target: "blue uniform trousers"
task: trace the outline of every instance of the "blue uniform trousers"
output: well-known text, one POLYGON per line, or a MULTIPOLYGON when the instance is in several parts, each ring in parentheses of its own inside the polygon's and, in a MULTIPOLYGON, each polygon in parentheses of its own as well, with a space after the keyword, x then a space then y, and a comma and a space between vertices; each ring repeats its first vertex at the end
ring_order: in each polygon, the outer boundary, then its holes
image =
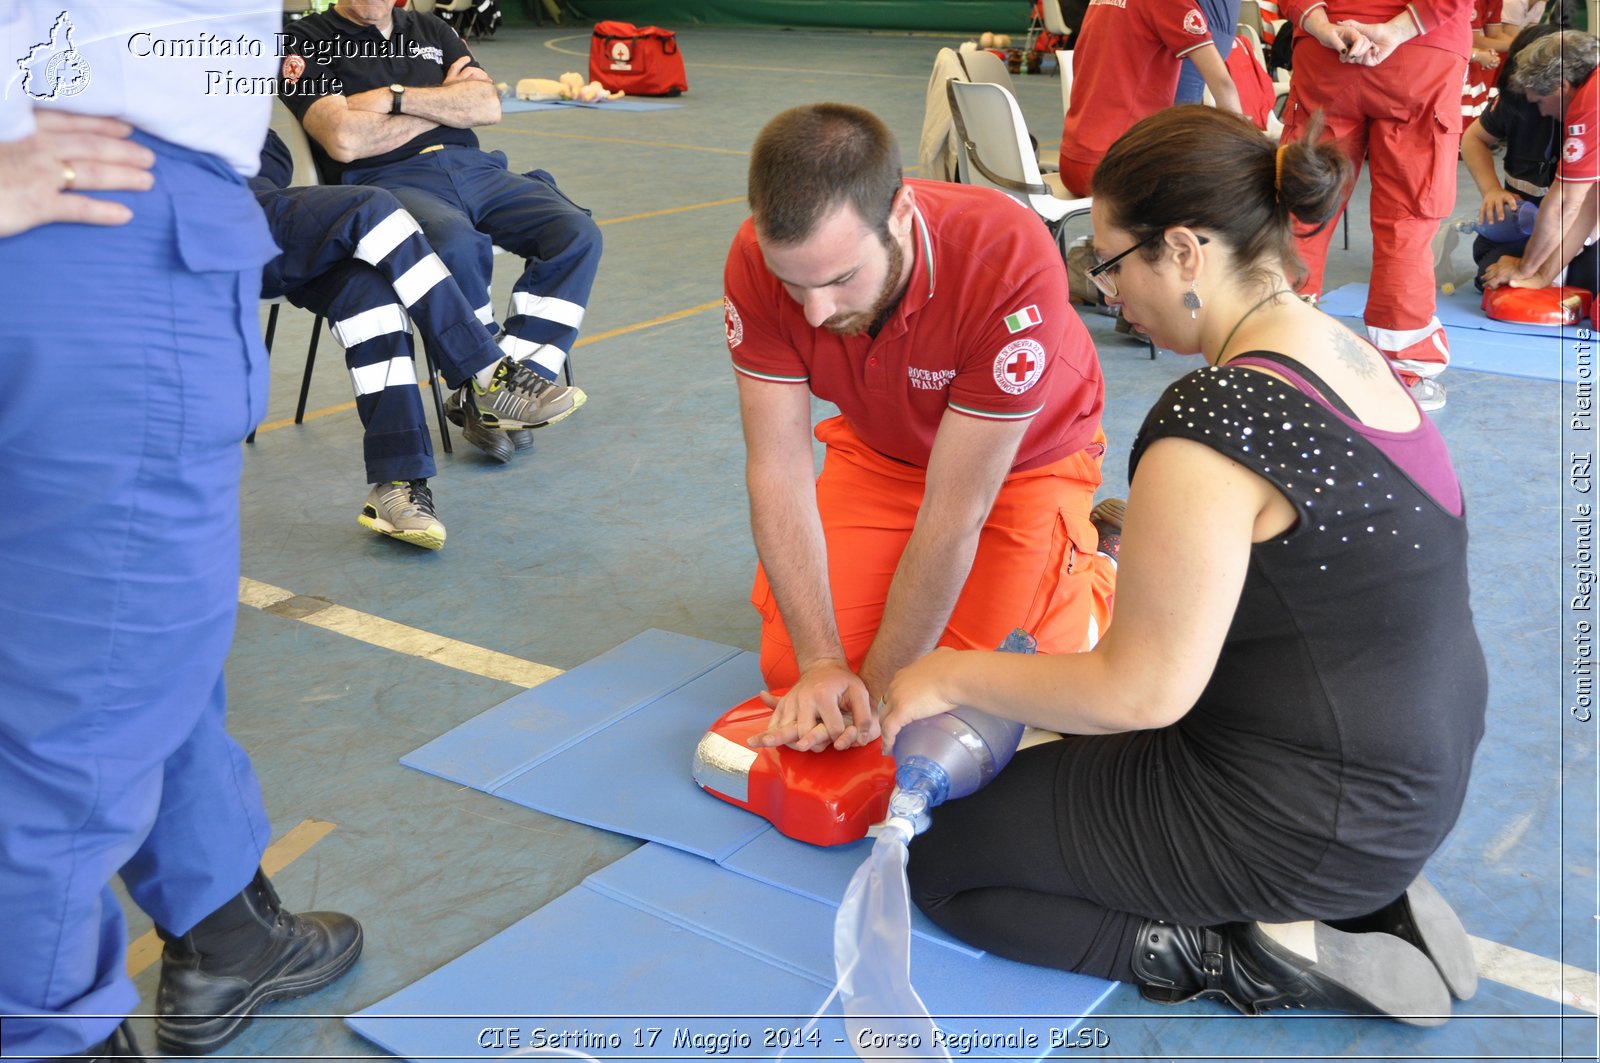
MULTIPOLYGON (((1239 8, 1239 0, 1196 0, 1206 20, 1211 38, 1221 58, 1226 59, 1230 53, 1234 44, 1239 8)), ((1205 87, 1204 80, 1192 62, 1186 58, 1182 62, 1179 81, 1174 100, 1175 104, 1198 104, 1203 102, 1205 87)))
POLYGON ((238 597, 240 443, 264 411, 268 375, 258 325, 260 267, 274 252, 259 210, 240 179, 219 160, 142 137, 158 153, 153 191, 115 195, 135 211, 130 225, 114 228, 56 224, 0 240, 0 287, 13 295, 0 319, 0 495, 7 503, 0 531, 0 949, 0 1049, 21 1059, 71 1053, 104 1038, 139 1002, 124 968, 126 925, 108 882, 120 871, 133 899, 165 929, 182 934, 248 884, 270 832, 250 760, 225 731, 223 665, 232 637, 238 597), (64 419, 64 407, 94 412, 64 419))
POLYGON ((495 332, 490 294, 493 244, 525 260, 525 268, 513 286, 512 300, 498 337, 501 351, 552 381, 557 377, 577 338, 600 259, 602 243, 599 229, 586 211, 569 201, 546 172, 510 173, 503 153, 448 146, 380 166, 345 170, 344 183, 376 185, 391 190, 416 219, 470 302, 480 301, 477 317, 495 332))
POLYGON ((267 265, 263 275, 262 297, 286 296, 291 303, 325 316, 344 349, 364 430, 364 455, 370 483, 431 478, 436 470, 417 379, 410 327, 413 322, 447 383, 455 388, 501 355, 416 222, 389 192, 375 187, 325 186, 281 189, 259 180, 252 184, 282 254, 267 265))

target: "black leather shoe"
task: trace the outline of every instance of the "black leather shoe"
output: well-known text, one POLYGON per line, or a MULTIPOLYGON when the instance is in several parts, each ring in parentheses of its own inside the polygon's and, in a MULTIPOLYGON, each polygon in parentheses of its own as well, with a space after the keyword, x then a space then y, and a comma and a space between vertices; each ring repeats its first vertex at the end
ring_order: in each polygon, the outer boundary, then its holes
POLYGON ((1330 921, 1337 929, 1353 932, 1382 932, 1398 937, 1419 949, 1431 960, 1453 996, 1461 1000, 1468 1000, 1476 993, 1478 978, 1476 964, 1470 941, 1457 915, 1448 903, 1427 880, 1419 876, 1399 898, 1368 916, 1348 920, 1330 921))
POLYGON ((259 871, 244 891, 183 936, 161 935, 166 942, 157 999, 157 1043, 163 1052, 179 1056, 211 1053, 239 1034, 249 1023, 254 1013, 269 1001, 304 996, 333 982, 352 966, 363 948, 362 928, 354 919, 340 913, 312 912, 298 915, 285 911, 265 874, 259 871))
POLYGON ((72 1060, 81 1063, 98 1063, 114 1061, 145 1063, 146 1058, 142 1053, 128 1021, 124 1020, 106 1040, 86 1048, 80 1053, 72 1056, 52 1057, 52 1060, 72 1060))
POLYGON ((1233 923, 1212 927, 1190 927, 1147 920, 1141 927, 1131 965, 1146 998, 1161 1003, 1179 1003, 1199 997, 1222 998, 1244 1014, 1258 1015, 1277 1008, 1304 1008, 1386 1016, 1412 1025, 1437 1026, 1450 1016, 1450 996, 1440 976, 1423 952, 1394 936, 1382 933, 1345 933, 1318 921, 1292 924, 1233 923))

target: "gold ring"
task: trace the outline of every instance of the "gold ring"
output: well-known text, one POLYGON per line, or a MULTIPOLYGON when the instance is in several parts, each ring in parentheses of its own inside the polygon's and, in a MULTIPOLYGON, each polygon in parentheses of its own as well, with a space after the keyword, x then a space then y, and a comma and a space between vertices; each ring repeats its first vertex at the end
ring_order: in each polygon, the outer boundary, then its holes
POLYGON ((76 172, 73 166, 69 163, 63 162, 62 167, 63 190, 68 190, 73 187, 76 177, 76 172))

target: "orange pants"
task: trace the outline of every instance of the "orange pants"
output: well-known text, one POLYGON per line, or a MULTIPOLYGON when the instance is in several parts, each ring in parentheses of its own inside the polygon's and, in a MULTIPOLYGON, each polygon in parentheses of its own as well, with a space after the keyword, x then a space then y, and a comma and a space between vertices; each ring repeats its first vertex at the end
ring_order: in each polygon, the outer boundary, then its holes
MULTIPOLYGON (((1325 113, 1327 134, 1337 139, 1358 174, 1364 161, 1370 167, 1373 255, 1365 321, 1372 342, 1391 356, 1405 350, 1408 361, 1443 363, 1449 359, 1444 349, 1417 343, 1438 329, 1431 242, 1454 205, 1461 127, 1460 98, 1466 59, 1441 49, 1425 46, 1403 46, 1376 68, 1341 63, 1337 53, 1310 39, 1302 39, 1294 48, 1294 71, 1282 140, 1286 145, 1301 136, 1314 110, 1325 113)), ((1323 275, 1330 242, 1338 228, 1338 217, 1318 234, 1298 238, 1296 250, 1310 271, 1304 292, 1322 294, 1323 275)))
MULTIPOLYGON (((1037 637, 1039 652, 1068 653, 1088 649, 1110 623, 1116 566, 1096 551, 1099 538, 1088 518, 1099 483, 1104 434, 1099 432, 1092 446, 1049 465, 1008 476, 983 527, 971 570, 938 645, 964 649, 995 649, 1010 631, 1021 626, 1037 637)), ((817 486, 817 500, 827 546, 829 579, 840 637, 851 668, 859 669, 878 630, 894 573, 913 528, 924 493, 925 470, 891 460, 864 444, 839 416, 819 423, 815 436, 828 447, 817 486)), ((785 689, 799 678, 795 652, 762 568, 758 567, 751 600, 762 615, 761 669, 768 688, 785 689)))

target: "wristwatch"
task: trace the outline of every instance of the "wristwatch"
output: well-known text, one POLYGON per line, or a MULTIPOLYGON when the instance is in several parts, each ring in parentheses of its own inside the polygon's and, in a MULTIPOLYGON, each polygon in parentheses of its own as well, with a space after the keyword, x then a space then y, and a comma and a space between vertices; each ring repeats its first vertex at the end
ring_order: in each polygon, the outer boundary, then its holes
POLYGON ((403 113, 402 103, 405 90, 405 86, 397 83, 389 86, 392 101, 390 115, 399 115, 403 113))

